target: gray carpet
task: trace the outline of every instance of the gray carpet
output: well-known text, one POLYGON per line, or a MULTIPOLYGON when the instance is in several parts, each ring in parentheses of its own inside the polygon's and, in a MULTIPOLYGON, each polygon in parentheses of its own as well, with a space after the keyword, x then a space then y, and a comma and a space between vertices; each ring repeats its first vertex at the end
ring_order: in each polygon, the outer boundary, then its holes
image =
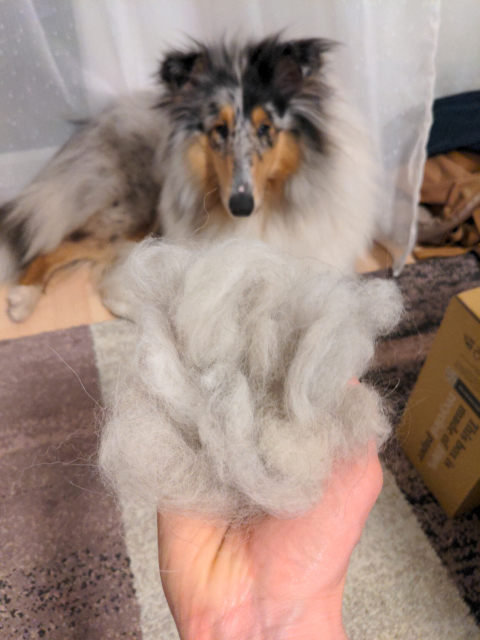
MULTIPOLYGON (((135 504, 119 504, 102 487, 95 469, 96 431, 101 415, 100 407, 115 383, 121 361, 128 358, 134 343, 133 326, 120 320, 0 343, 0 635, 1 639, 43 638, 54 640, 95 640, 115 638, 167 639, 178 638, 162 593, 157 567, 155 516, 135 504)), ((480 630, 472 613, 478 616, 480 569, 479 549, 480 529, 478 510, 449 522, 393 439, 385 455, 385 485, 352 559, 345 596, 344 617, 351 640, 479 640, 480 630)), ((391 341, 381 345, 371 379, 387 390, 399 416, 448 301, 455 291, 480 284, 480 273, 473 257, 435 262, 408 267, 400 280, 411 313, 391 341)))

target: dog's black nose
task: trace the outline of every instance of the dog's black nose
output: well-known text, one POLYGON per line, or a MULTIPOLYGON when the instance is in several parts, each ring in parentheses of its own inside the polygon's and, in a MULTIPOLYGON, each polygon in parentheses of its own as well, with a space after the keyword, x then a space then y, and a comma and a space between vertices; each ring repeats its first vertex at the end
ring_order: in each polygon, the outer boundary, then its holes
POLYGON ((239 192, 231 196, 229 200, 229 206, 231 213, 235 216, 249 216, 252 212, 254 208, 254 200, 251 194, 239 192))

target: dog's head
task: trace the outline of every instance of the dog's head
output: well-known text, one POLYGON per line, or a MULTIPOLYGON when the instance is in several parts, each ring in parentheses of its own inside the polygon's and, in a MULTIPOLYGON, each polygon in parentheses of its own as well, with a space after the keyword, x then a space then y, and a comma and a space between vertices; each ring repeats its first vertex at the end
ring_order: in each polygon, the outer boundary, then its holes
POLYGON ((234 216, 248 216, 263 206, 271 205, 282 194, 285 183, 297 170, 302 161, 307 147, 321 153, 326 145, 322 128, 324 116, 322 106, 328 91, 321 79, 323 53, 331 48, 331 42, 318 39, 308 39, 283 42, 276 36, 243 47, 233 44, 210 47, 198 45, 187 51, 173 51, 165 57, 160 70, 160 78, 166 90, 160 106, 167 109, 175 125, 175 135, 182 139, 190 167, 201 183, 205 193, 216 189, 226 210, 234 216))

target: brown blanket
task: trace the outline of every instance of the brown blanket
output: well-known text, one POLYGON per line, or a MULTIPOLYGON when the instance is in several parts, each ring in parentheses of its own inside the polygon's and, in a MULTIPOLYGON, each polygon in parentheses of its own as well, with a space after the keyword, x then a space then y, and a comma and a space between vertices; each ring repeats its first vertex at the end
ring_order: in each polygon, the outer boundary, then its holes
POLYGON ((455 151, 428 159, 425 166, 424 179, 421 191, 421 203, 427 207, 421 210, 418 228, 418 242, 423 246, 415 248, 414 255, 419 259, 436 255, 458 255, 474 248, 478 250, 480 239, 480 155, 455 151))

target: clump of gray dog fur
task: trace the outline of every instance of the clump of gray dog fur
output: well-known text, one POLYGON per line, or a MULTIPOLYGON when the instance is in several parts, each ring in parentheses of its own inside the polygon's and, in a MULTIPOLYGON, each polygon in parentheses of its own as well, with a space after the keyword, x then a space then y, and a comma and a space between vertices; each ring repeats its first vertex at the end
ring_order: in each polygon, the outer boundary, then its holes
POLYGON ((216 245, 173 244, 159 240, 144 241, 129 257, 121 272, 133 297, 138 337, 135 357, 117 387, 102 434, 99 463, 107 481, 119 492, 131 492, 161 511, 196 515, 239 522, 264 514, 290 518, 310 510, 320 498, 335 461, 354 455, 373 438, 381 446, 391 431, 378 394, 368 386, 350 382, 364 374, 372 359, 376 339, 394 329, 402 311, 401 296, 395 284, 386 280, 350 278, 313 260, 299 260, 256 241, 232 240, 216 245))

